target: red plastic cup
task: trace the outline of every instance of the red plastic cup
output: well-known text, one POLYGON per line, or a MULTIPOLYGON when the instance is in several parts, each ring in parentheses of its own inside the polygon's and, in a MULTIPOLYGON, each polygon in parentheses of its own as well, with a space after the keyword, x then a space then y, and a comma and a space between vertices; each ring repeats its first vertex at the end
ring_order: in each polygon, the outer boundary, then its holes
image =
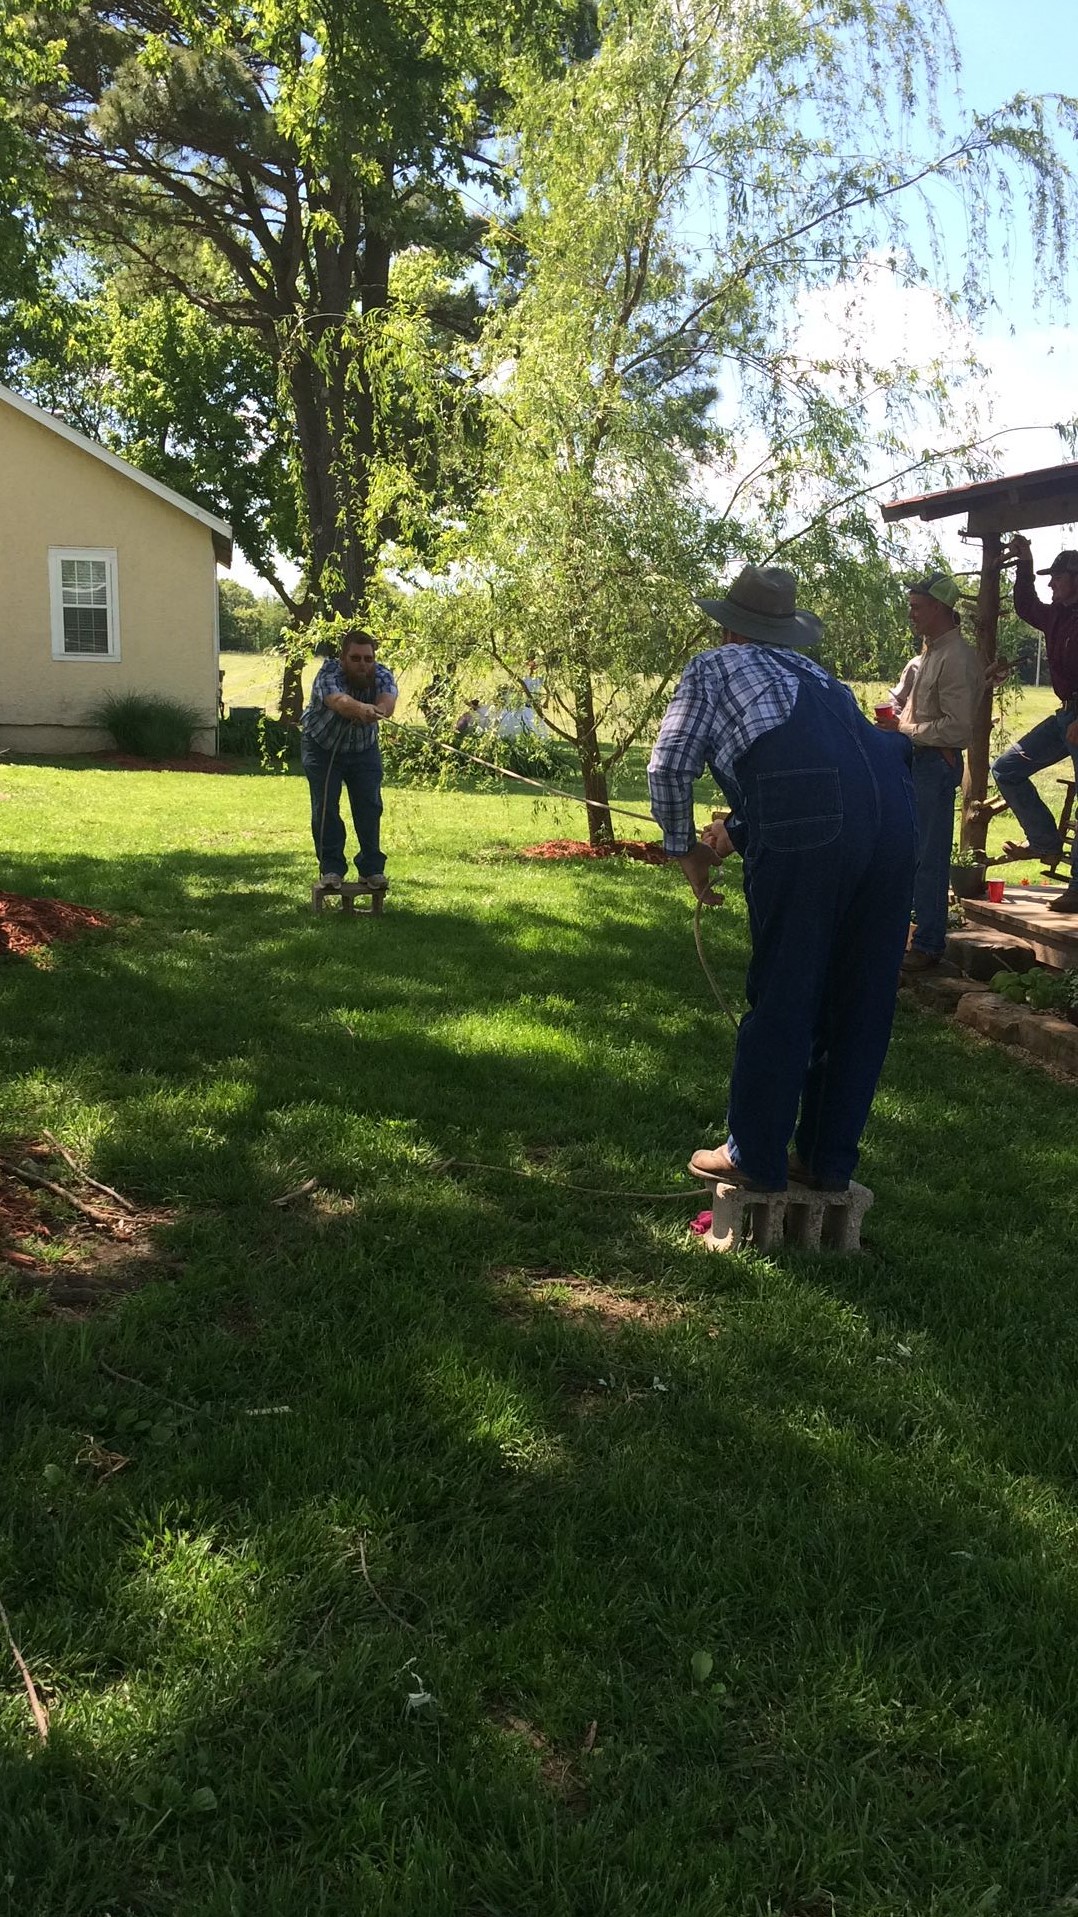
POLYGON ((877 721, 894 717, 895 715, 895 708, 892 702, 884 704, 878 704, 875 708, 875 716, 877 721))
POLYGON ((1002 903, 1004 899, 1005 882, 1001 879, 988 879, 986 883, 986 897, 989 902, 1002 903))

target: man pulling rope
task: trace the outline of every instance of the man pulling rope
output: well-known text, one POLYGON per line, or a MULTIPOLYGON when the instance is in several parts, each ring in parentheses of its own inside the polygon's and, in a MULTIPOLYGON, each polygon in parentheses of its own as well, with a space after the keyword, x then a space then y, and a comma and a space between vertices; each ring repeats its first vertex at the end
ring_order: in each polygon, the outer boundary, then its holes
POLYGON ((718 902, 710 886, 715 864, 739 852, 753 948, 745 990, 750 1010, 740 1022, 729 1095, 729 1137, 719 1149, 695 1151, 689 1166, 696 1174, 772 1191, 784 1190, 790 1176, 825 1190, 846 1190, 890 1039, 898 977, 909 928, 916 849, 910 744, 902 736, 878 731, 863 718, 850 691, 791 648, 818 646, 823 629, 814 615, 795 609, 795 577, 782 568, 748 566, 722 599, 697 602, 722 629, 721 645, 690 660, 668 708, 648 767, 652 804, 667 853, 678 860, 698 902, 718 902), (734 810, 729 820, 695 836, 692 786, 707 764, 734 810))
POLYGON ((345 635, 339 658, 326 661, 317 673, 302 721, 302 763, 310 786, 312 831, 323 886, 339 890, 346 874, 345 830, 340 811, 341 786, 347 791, 359 849, 355 860, 359 876, 373 889, 386 889, 385 858, 380 842, 382 764, 378 734, 379 722, 392 718, 397 698, 397 684, 388 669, 376 660, 375 644, 368 634, 353 632, 345 635))

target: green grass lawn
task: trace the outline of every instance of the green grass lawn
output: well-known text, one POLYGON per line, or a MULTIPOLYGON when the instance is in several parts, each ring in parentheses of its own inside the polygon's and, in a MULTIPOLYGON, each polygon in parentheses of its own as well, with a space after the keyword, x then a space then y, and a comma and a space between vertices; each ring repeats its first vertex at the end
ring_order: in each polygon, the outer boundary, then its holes
MULTIPOLYGON (((0 1131, 10 1141, 51 1128, 107 1182, 174 1215, 158 1239, 182 1269, 79 1321, 0 1301, 0 1600, 53 1717, 41 1749, 13 1665, 0 1691, 0 1910, 32 1917, 788 1917, 1053 1917, 1078 1895, 1078 1558, 1074 1090, 904 1006, 862 1161, 876 1196, 862 1259, 708 1257, 685 1229, 699 1202, 634 1197, 680 1187, 689 1150, 720 1135, 731 1042, 695 962, 689 895, 676 871, 522 863, 516 847, 580 831, 578 816, 524 798, 388 794, 392 895, 382 922, 310 917, 305 787, 297 778, 208 777, 18 766, 0 769, 4 887, 107 908, 116 929, 2 968, 0 1131), (132 1459, 105 1482, 77 1461, 89 1435, 132 1459), (317 1199, 280 1211, 270 1200, 312 1175, 317 1199), (547 1179, 573 1180, 628 1195, 577 1197, 547 1179), (528 1178, 442 1166, 448 1159, 485 1160, 528 1178)), ((737 993, 746 945, 734 884, 705 931, 722 982, 737 993)))

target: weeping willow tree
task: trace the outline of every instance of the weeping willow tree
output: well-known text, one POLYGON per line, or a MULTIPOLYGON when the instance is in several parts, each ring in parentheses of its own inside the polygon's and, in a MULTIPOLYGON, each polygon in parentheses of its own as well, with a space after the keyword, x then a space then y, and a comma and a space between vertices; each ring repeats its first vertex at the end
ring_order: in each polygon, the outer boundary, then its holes
POLYGON ((1075 128, 1075 102, 1018 99, 954 131, 953 48, 942 6, 855 0, 841 8, 786 0, 751 9, 729 0, 645 0, 632 8, 601 6, 595 57, 553 76, 522 60, 514 69, 513 203, 491 236, 493 292, 479 363, 487 478, 471 513, 447 528, 439 574, 415 616, 425 647, 463 649, 518 681, 542 679, 544 717, 578 757, 595 843, 612 840, 608 783, 702 632, 690 601, 733 559, 782 556, 837 593, 879 564, 887 549, 868 497, 872 474, 915 461, 907 436, 933 419, 949 426, 933 476, 970 452, 955 424, 955 379, 971 361, 968 329, 987 299, 988 218, 1022 194, 1043 289, 1059 284, 1075 184, 1057 144, 1075 128), (925 294, 942 340, 936 355, 875 353, 871 331, 833 324, 823 349, 808 338, 805 313, 824 296, 855 306, 867 287, 922 288, 930 277, 939 291, 925 294), (962 200, 965 252, 948 260, 933 198, 939 187, 962 200), (947 94, 947 124, 933 107, 937 92, 947 94))

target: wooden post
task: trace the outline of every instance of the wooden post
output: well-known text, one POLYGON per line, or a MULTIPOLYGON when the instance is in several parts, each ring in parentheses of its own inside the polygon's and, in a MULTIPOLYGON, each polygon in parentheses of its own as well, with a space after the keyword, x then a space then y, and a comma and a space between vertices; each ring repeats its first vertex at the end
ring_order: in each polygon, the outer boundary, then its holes
MULTIPOLYGON (((993 699, 992 689, 986 684, 975 712, 972 736, 967 754, 963 786, 961 846, 980 850, 985 848, 989 817, 983 808, 988 795, 993 699)), ((974 616, 974 632, 978 653, 986 673, 997 657, 997 637, 1001 595, 999 561, 1002 549, 1001 536, 997 533, 982 534, 982 560, 978 595, 974 616)))

